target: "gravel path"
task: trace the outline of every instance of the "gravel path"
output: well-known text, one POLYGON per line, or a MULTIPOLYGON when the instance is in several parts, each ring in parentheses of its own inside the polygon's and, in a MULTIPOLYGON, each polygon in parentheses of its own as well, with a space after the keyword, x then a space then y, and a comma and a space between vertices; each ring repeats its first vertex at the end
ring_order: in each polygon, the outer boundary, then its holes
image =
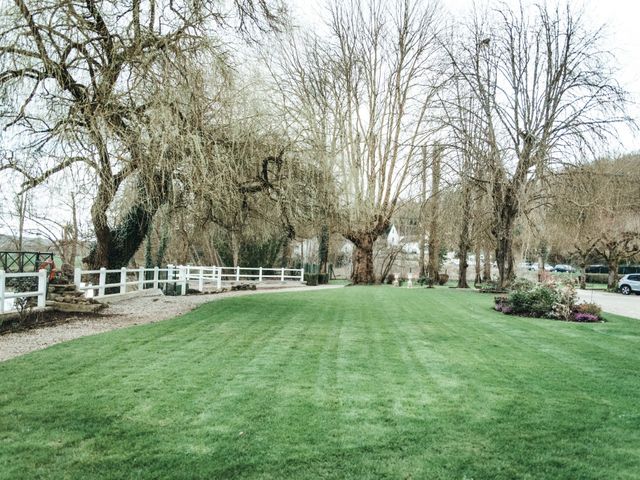
POLYGON ((595 303, 601 306, 603 311, 633 318, 640 319, 640 296, 634 295, 626 296, 618 293, 614 293, 592 290, 578 290, 578 295, 579 299, 588 302, 595 303))
POLYGON ((80 318, 72 319, 67 323, 50 326, 19 332, 0 335, 0 361, 6 360, 59 343, 81 337, 141 324, 152 323, 172 318, 190 311, 202 304, 232 297, 256 294, 263 294, 281 291, 291 292, 321 290, 344 287, 341 285, 327 285, 314 287, 291 287, 280 289, 273 289, 226 292, 219 294, 213 294, 182 296, 170 296, 142 297, 134 298, 111 304, 101 317, 93 318, 80 318))

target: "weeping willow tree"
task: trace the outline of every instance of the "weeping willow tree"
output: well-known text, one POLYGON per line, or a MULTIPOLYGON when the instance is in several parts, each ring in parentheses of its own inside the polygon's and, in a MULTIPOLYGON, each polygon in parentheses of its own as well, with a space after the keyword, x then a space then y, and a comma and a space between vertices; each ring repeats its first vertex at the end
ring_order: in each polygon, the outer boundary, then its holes
POLYGON ((373 256, 374 241, 389 227, 392 216, 396 212, 411 181, 411 173, 420 162, 422 145, 429 142, 431 134, 432 109, 440 78, 440 51, 436 36, 440 17, 435 3, 373 0, 353 0, 345 2, 335 2, 331 5, 325 36, 302 35, 285 46, 276 76, 289 117, 318 159, 336 180, 335 209, 337 213, 337 229, 355 245, 353 283, 375 283, 373 256))
MULTIPOLYGON (((5 159, 0 169, 12 169, 24 175, 24 188, 32 188, 72 168, 80 169, 93 178, 91 217, 96 240, 95 245, 85 260, 90 266, 115 268, 126 264, 140 246, 159 207, 171 199, 181 184, 180 165, 201 159, 200 139, 195 136, 204 117, 203 110, 211 104, 216 92, 205 91, 202 76, 213 72, 224 82, 226 61, 218 39, 211 36, 213 29, 229 23, 230 18, 218 3, 150 0, 68 2, 64 0, 17 1, 3 6, 0 15, 0 90, 5 105, 1 113, 4 124, 3 142, 26 152, 26 158, 38 157, 34 165, 5 159), (127 186, 131 193, 125 212, 113 212, 127 186)), ((233 4, 241 28, 256 22, 269 29, 279 18, 266 1, 236 0, 233 4)))

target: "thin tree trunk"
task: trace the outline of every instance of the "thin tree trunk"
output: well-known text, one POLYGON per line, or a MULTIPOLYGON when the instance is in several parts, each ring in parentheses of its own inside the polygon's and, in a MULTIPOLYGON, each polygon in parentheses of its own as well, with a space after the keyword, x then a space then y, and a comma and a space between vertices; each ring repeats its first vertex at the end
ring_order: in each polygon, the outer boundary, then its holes
POLYGON ((489 249, 485 249, 484 251, 483 274, 483 279, 482 277, 483 282, 487 282, 491 281, 491 253, 489 249))
POLYGON ((608 261, 608 282, 607 286, 608 290, 613 291, 617 289, 618 278, 618 274, 619 262, 617 261, 608 261))
POLYGON ((469 239, 470 223, 471 199, 471 190, 467 180, 463 186, 462 217, 462 224, 459 239, 459 265, 458 288, 469 288, 467 281, 467 274, 468 264, 467 260, 470 243, 469 239))
POLYGON ((440 165, 441 146, 435 146, 434 149, 432 165, 432 182, 431 191, 432 195, 431 202, 431 217, 429 227, 428 254, 428 266, 429 286, 437 285, 439 274, 439 240, 438 236, 439 220, 439 205, 440 165))
POLYGON ((71 194, 72 212, 72 232, 70 260, 71 267, 75 269, 76 263, 77 251, 78 247, 79 235, 79 231, 77 215, 77 206, 74 192, 71 194))
POLYGON ((475 253, 475 271, 474 286, 476 286, 482 283, 481 268, 481 260, 480 258, 481 254, 481 250, 478 248, 476 248, 475 253))
POLYGON ((231 248, 233 267, 239 266, 239 251, 240 247, 238 237, 236 232, 232 230, 230 233, 231 241, 231 248))
POLYGON ((421 178, 422 182, 421 189, 421 204, 419 232, 420 237, 419 248, 419 278, 426 278, 428 274, 425 261, 427 228, 426 230, 425 211, 427 200, 427 149, 425 145, 422 149, 422 167, 421 178))

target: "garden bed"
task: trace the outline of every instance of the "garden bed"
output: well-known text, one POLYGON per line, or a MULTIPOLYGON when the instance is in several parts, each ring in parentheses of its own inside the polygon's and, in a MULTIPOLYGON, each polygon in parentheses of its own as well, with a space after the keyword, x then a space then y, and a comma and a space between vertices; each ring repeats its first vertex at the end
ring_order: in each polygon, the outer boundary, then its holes
POLYGON ((562 284, 548 283, 538 284, 520 278, 514 284, 509 294, 494 297, 494 309, 508 315, 516 315, 526 317, 544 318, 583 323, 591 323, 604 321, 601 308, 595 303, 577 303, 577 294, 574 286, 570 284, 562 284))

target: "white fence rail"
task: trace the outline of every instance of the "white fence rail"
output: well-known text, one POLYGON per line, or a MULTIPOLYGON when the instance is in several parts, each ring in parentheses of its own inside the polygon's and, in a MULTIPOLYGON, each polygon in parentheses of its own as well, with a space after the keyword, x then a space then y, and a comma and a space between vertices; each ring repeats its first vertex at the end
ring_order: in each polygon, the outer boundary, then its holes
POLYGON ((208 287, 220 289, 223 282, 254 282, 277 281, 284 282, 289 281, 304 282, 304 269, 270 268, 199 266, 178 266, 168 265, 167 268, 145 268, 129 269, 125 268, 110 270, 103 268, 96 270, 87 270, 75 269, 74 282, 77 288, 86 292, 86 296, 99 297, 116 294, 122 294, 132 291, 148 288, 158 288, 163 285, 168 284, 179 286, 182 295, 187 293, 188 288, 193 288, 202 292, 208 287), (107 278, 111 280, 108 284, 107 278))
POLYGON ((176 267, 170 265, 166 268, 141 268, 130 269, 124 267, 120 269, 109 269, 103 268, 96 270, 84 270, 76 268, 74 274, 74 283, 77 289, 86 292, 88 297, 102 297, 115 294, 122 294, 136 290, 142 290, 146 288, 158 288, 162 285, 171 284, 181 287, 181 294, 186 294, 187 286, 186 267, 176 267), (91 277, 85 282, 87 276, 91 277), (106 283, 109 277, 110 282, 106 283))
MULTIPOLYGON (((201 266, 177 266, 169 265, 165 268, 134 268, 84 270, 77 268, 74 273, 74 282, 77 288, 85 293, 87 297, 101 297, 152 288, 156 289, 167 284, 172 284, 180 288, 180 294, 185 295, 190 287, 202 292, 208 287, 220 289, 223 283, 255 282, 259 283, 277 281, 282 282, 293 281, 302 283, 304 279, 304 269, 201 266)), ((15 310, 15 299, 37 297, 37 308, 44 308, 46 304, 47 286, 47 271, 23 273, 10 273, 0 270, 0 314, 15 310), (37 290, 25 292, 12 291, 7 285, 8 278, 37 278, 37 290)))
POLYGON ((0 269, 0 314, 11 312, 16 310, 15 305, 16 299, 37 297, 37 308, 44 308, 46 303, 47 285, 47 271, 43 269, 38 272, 18 273, 8 273, 0 269), (14 278, 37 278, 37 290, 33 291, 11 291, 7 284, 7 280, 14 278))

